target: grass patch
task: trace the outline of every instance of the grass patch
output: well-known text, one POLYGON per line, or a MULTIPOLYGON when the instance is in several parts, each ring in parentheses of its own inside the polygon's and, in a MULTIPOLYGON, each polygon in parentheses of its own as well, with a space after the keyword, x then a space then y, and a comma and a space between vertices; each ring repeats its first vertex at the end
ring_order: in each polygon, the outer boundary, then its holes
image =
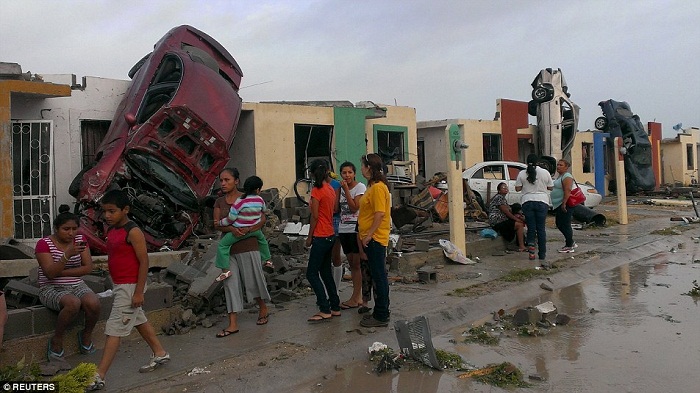
POLYGON ((699 285, 697 280, 693 280, 693 288, 688 292, 682 294, 685 295, 690 296, 695 298, 700 297, 700 285, 699 285))
POLYGON ((450 352, 444 350, 436 349, 436 355, 437 359, 442 369, 459 370, 465 369, 464 362, 460 355, 450 352))
POLYGON ((504 362, 500 364, 492 364, 482 369, 474 370, 459 376, 459 378, 472 378, 477 381, 486 384, 503 388, 512 388, 516 387, 523 388, 531 387, 531 384, 523 380, 523 374, 516 366, 508 362, 504 362))
POLYGON ((661 235, 668 236, 678 235, 685 231, 686 231, 692 228, 689 226, 673 226, 667 228, 656 230, 651 232, 651 234, 661 235))
POLYGON ((484 326, 471 327, 466 333, 467 335, 463 342, 470 343, 479 343, 487 345, 498 345, 500 341, 498 337, 493 336, 487 332, 484 326))
POLYGON ((535 278, 552 274, 552 270, 539 270, 533 268, 517 270, 510 272, 504 276, 499 279, 507 282, 525 282, 535 278))

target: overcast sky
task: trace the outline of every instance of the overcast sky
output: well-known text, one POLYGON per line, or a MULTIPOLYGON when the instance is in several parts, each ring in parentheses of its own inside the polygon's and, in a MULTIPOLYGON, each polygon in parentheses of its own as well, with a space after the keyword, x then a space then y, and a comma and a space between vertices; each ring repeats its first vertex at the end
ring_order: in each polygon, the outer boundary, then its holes
POLYGON ((496 99, 530 100, 531 82, 542 67, 562 68, 573 101, 581 107, 580 130, 593 129, 593 120, 601 114, 597 102, 608 99, 627 101, 645 125, 648 121, 662 122, 665 137, 674 136, 673 124, 700 127, 700 1, 570 1, 428 0, 424 1, 390 0, 186 1, 182 0, 56 1, 0 0, 0 61, 20 63, 24 72, 128 79, 127 72, 170 28, 187 23, 209 34, 227 48, 244 70, 242 98, 250 102, 281 100, 328 100, 371 101, 417 108, 417 120, 436 120, 453 118, 493 119, 496 99))

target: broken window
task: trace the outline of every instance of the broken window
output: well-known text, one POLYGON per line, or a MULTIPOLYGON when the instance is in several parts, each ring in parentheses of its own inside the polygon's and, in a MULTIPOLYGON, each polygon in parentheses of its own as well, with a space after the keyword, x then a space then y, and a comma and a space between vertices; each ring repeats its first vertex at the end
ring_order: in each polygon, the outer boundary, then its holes
POLYGON ((498 161, 502 159, 501 140, 501 134, 483 134, 483 161, 498 161))
POLYGON ((333 165, 331 158, 331 148, 333 128, 328 125, 312 125, 294 124, 295 150, 295 170, 297 179, 308 177, 306 170, 308 166, 314 159, 321 158, 329 161, 333 165))
POLYGON ((377 130, 377 139, 376 143, 377 147, 377 152, 385 165, 393 161, 403 161, 405 156, 404 155, 405 148, 404 147, 404 133, 399 131, 389 131, 377 130))
POLYGON ((502 180, 505 179, 504 174, 504 165, 487 165, 475 172, 472 178, 477 179, 502 180))

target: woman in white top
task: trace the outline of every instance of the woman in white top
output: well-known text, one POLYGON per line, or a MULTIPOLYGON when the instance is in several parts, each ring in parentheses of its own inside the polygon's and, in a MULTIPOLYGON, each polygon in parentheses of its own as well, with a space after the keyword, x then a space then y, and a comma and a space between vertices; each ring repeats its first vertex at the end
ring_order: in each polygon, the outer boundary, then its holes
POLYGON ((545 222, 549 207, 549 193, 553 188, 553 181, 549 172, 541 167, 537 166, 538 158, 535 154, 530 154, 527 158, 527 169, 520 172, 517 177, 515 185, 515 190, 522 193, 521 199, 522 209, 526 219, 527 231, 526 241, 528 248, 530 261, 535 259, 535 235, 537 238, 539 260, 543 261, 546 257, 546 237, 545 222))
POLYGON ((364 305, 362 293, 362 275, 360 267, 360 252, 357 235, 357 221, 360 199, 366 190, 366 186, 362 183, 356 181, 356 168, 354 164, 350 162, 343 162, 340 167, 340 172, 342 179, 341 184, 339 238, 343 251, 347 258, 350 268, 353 286, 353 292, 350 299, 341 303, 341 309, 357 308, 364 305))

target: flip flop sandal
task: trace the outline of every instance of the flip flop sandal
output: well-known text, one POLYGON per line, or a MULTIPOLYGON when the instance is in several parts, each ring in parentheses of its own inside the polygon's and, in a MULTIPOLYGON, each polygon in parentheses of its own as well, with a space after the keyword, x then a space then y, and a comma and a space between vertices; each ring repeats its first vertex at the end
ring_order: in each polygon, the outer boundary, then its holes
POLYGON ((83 343, 82 335, 83 331, 79 331, 77 334, 79 347, 79 350, 81 354, 91 354, 95 352, 96 350, 92 341, 90 343, 87 347, 83 343))
POLYGON ((220 282, 228 278, 232 275, 232 274, 230 270, 226 272, 222 272, 215 280, 216 282, 220 282))
POLYGON ((51 343, 52 339, 51 338, 48 340, 47 351, 47 361, 51 361, 53 359, 63 359, 64 354, 65 350, 63 349, 59 352, 54 352, 51 348, 51 343))
POLYGON ((315 314, 307 320, 308 322, 312 323, 326 321, 330 320, 332 317, 332 315, 328 316, 327 317, 320 313, 316 313, 318 314, 315 314))
POLYGON ((218 333, 216 335, 217 338, 221 338, 226 337, 232 334, 238 333, 239 331, 239 329, 232 331, 230 331, 225 329, 218 333))
POLYGON ((340 304, 340 308, 343 310, 351 309, 360 307, 359 306, 359 304, 354 305, 354 306, 347 304, 347 302, 343 302, 340 304))
POLYGON ((339 311, 331 311, 331 316, 333 317, 337 317, 341 316, 341 312, 339 311))
POLYGON ((264 325, 268 323, 269 319, 269 314, 266 314, 268 315, 258 317, 257 320, 256 324, 259 325, 264 325))

